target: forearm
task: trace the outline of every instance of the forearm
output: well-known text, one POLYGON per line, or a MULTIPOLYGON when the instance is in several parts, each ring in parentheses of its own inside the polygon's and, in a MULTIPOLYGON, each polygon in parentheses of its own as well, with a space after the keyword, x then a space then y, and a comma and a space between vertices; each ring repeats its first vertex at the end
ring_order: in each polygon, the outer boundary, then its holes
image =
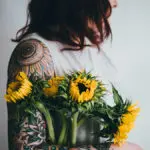
MULTIPOLYGON (((9 146, 9 150, 22 150, 29 149, 27 150, 33 149, 42 145, 46 142, 46 127, 45 122, 41 114, 41 113, 36 110, 32 113, 34 114, 24 113, 21 117, 20 115, 20 119, 17 118, 16 111, 14 111, 12 112, 13 109, 11 107, 11 112, 9 109, 8 114, 8 134, 9 146)), ((10 109, 10 105, 8 108, 10 109)))

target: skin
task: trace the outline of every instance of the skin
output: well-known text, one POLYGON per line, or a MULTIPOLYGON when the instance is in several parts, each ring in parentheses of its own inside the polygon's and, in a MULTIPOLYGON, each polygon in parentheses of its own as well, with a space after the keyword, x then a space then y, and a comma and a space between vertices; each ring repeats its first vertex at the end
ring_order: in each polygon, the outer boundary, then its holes
MULTIPOLYGON (((144 150, 142 148, 135 144, 128 142, 126 142, 123 146, 119 147, 115 145, 111 145, 110 149, 108 150, 144 150)), ((77 148, 70 148, 70 150, 80 150, 77 148)), ((97 149, 91 146, 90 149, 91 150, 95 150, 97 149)))
POLYGON ((127 142, 120 147, 118 147, 118 146, 113 144, 112 146, 111 144, 110 150, 144 150, 138 145, 133 143, 127 142))
POLYGON ((118 0, 109 0, 110 3, 112 8, 116 8, 118 5, 118 0))

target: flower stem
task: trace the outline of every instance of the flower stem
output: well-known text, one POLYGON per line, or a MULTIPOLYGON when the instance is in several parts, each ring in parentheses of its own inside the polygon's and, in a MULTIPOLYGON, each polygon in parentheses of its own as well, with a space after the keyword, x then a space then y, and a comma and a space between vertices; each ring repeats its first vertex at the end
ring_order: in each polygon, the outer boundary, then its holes
POLYGON ((66 118, 63 112, 61 112, 60 115, 61 115, 62 123, 62 128, 58 141, 58 145, 63 145, 63 143, 64 141, 67 128, 67 125, 66 118))
POLYGON ((46 108, 47 113, 45 115, 46 121, 47 119, 47 124, 49 133, 49 137, 53 145, 54 143, 55 145, 55 134, 52 122, 52 119, 50 114, 48 110, 46 108))
POLYGON ((49 110, 46 108, 45 107, 43 104, 37 101, 36 100, 35 105, 39 110, 45 117, 47 124, 47 126, 49 134, 50 142, 51 140, 52 144, 55 144, 55 134, 54 130, 51 116, 49 110))
POLYGON ((77 124, 77 127, 79 127, 87 120, 84 118, 82 119, 80 119, 77 124))
POLYGON ((76 142, 77 132, 77 121, 79 113, 80 112, 77 112, 73 114, 72 119, 72 137, 71 142, 72 146, 75 146, 76 142))
POLYGON ((66 130, 66 135, 65 133, 63 144, 66 145, 67 145, 67 140, 68 134, 68 130, 66 130))

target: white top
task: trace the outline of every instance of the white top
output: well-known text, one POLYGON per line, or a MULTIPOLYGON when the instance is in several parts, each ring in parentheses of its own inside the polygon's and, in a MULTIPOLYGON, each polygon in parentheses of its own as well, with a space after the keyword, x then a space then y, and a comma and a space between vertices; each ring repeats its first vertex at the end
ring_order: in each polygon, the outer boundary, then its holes
MULTIPOLYGON (((110 95, 112 98, 110 82, 114 84, 115 84, 116 78, 116 71, 114 67, 110 62, 108 57, 106 55, 103 50, 100 50, 100 53, 96 47, 85 47, 83 51, 75 51, 69 50, 61 51, 61 49, 71 47, 71 46, 55 41, 51 41, 47 40, 35 33, 27 36, 24 40, 29 39, 36 39, 40 41, 46 45, 49 50, 53 60, 54 66, 54 68, 56 75, 62 75, 65 73, 76 70, 80 70, 84 69, 87 71, 91 71, 92 74, 99 77, 97 78, 101 80, 106 84, 106 85, 109 90, 110 90, 110 94, 108 99, 110 99, 110 95)), ((90 41, 86 38, 85 37, 86 44, 90 44, 90 41)))

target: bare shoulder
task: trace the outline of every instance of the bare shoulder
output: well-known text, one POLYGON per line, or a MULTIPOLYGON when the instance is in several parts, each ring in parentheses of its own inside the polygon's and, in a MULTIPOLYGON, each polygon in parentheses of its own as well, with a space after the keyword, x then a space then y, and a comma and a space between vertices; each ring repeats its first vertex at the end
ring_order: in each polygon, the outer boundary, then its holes
POLYGON ((110 150, 144 150, 138 145, 130 142, 126 142, 123 146, 119 147, 117 146, 112 144, 110 148, 110 150))

